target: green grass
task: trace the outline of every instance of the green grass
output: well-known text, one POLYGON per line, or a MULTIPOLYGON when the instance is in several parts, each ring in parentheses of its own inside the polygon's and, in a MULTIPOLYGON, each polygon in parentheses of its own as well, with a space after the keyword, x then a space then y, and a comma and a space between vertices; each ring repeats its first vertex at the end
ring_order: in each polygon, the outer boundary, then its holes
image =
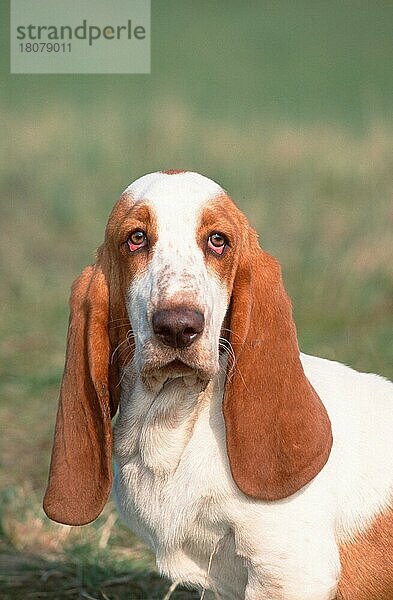
MULTIPOLYGON (((259 231, 262 246, 280 259, 293 304, 302 349, 393 378, 393 138, 391 57, 393 53, 393 7, 385 2, 250 3, 247 9, 239 2, 213 3, 184 1, 153 2, 153 67, 152 76, 10 76, 7 72, 7 35, 2 35, 2 97, 0 103, 1 152, 0 169, 0 278, 0 486, 3 490, 0 507, 0 597, 20 600, 28 598, 163 598, 170 584, 157 575, 151 554, 115 518, 112 503, 96 523, 78 530, 53 524, 42 514, 41 503, 47 473, 59 382, 63 367, 69 286, 82 267, 93 260, 95 248, 101 243, 108 212, 124 187, 133 179, 146 172, 171 167, 195 169, 221 182, 259 231)), ((193 598, 192 592, 174 591, 173 598, 193 598)), ((1 7, 3 34, 8 20, 4 3, 1 7)))

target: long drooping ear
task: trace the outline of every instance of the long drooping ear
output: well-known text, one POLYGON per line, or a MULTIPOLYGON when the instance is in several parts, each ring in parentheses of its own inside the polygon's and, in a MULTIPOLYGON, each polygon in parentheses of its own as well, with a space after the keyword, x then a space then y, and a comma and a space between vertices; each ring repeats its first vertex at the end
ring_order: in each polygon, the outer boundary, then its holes
POLYGON ((112 442, 111 417, 117 409, 117 399, 110 392, 110 380, 115 378, 110 372, 111 350, 108 332, 109 312, 109 297, 106 276, 97 264, 86 268, 73 285, 70 303, 70 316, 65 367, 61 387, 48 484, 44 500, 44 510, 51 519, 68 525, 82 525, 92 521, 101 513, 110 492, 112 480, 111 447, 112 442))
POLYGON ((224 414, 226 427, 227 447, 231 470, 234 480, 241 491, 254 498, 265 500, 275 500, 287 497, 297 491, 315 477, 327 461, 332 443, 331 425, 325 408, 304 373, 300 359, 295 326, 292 317, 291 304, 283 286, 280 267, 275 259, 260 249, 254 231, 249 231, 251 251, 241 257, 235 278, 230 310, 230 322, 231 340, 235 357, 234 366, 228 374, 224 402, 224 414))

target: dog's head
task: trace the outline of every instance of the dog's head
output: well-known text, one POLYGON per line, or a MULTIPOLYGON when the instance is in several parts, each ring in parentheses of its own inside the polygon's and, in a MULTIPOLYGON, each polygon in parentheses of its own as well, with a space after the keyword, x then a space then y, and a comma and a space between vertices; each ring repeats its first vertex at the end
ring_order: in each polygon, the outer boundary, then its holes
POLYGON ((134 350, 134 359, 146 385, 158 385, 166 378, 181 372, 195 372, 202 382, 211 379, 218 371, 219 342, 224 319, 230 299, 239 251, 245 241, 245 219, 222 189, 209 179, 193 173, 168 174, 156 173, 141 178, 128 187, 110 217, 103 249, 112 268, 121 272, 121 287, 117 291, 125 305, 130 323, 130 345, 134 350))
POLYGON ((272 500, 288 496, 298 490, 315 476, 326 462, 331 448, 330 423, 321 402, 303 373, 289 299, 284 291, 278 262, 260 249, 254 230, 223 189, 211 180, 196 173, 171 171, 143 176, 127 188, 114 208, 108 222, 104 244, 98 249, 96 265, 86 268, 73 287, 66 362, 60 397, 49 481, 43 506, 50 517, 63 523, 84 524, 96 518, 107 500, 112 480, 111 451, 111 419, 117 408, 122 370, 132 365, 148 388, 159 389, 168 379, 193 377, 202 387, 218 373, 220 350, 232 352, 223 407, 226 427, 228 454, 233 478, 243 492, 255 498, 272 500))

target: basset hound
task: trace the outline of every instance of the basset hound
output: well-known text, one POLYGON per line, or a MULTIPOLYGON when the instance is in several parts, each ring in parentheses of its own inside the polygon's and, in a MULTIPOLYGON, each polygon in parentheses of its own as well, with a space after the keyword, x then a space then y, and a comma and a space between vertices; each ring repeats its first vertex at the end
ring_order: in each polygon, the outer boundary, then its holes
POLYGON ((93 521, 102 511, 112 487, 112 445, 115 463, 114 491, 120 513, 132 529, 154 550, 159 570, 172 579, 206 591, 205 597, 239 600, 393 600, 393 384, 379 376, 357 372, 342 364, 299 353, 296 331, 278 262, 259 247, 257 235, 220 185, 194 172, 168 171, 144 175, 126 189, 110 215, 104 240, 93 266, 87 267, 73 285, 66 360, 61 389, 49 478, 43 507, 50 518, 63 524, 80 525, 93 521), (111 419, 119 411, 112 430, 111 419))

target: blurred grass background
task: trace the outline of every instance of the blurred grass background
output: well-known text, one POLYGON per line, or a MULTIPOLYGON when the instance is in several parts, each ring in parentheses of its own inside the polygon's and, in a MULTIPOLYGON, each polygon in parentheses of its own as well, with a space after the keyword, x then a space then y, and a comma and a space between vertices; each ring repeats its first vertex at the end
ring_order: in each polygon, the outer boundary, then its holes
MULTIPOLYGON (((59 382, 63 366, 69 286, 82 267, 93 260, 94 249, 101 243, 107 216, 116 198, 129 182, 144 173, 167 168, 198 170, 223 184, 261 234, 261 245, 280 259, 293 303, 301 349, 393 378, 393 5, 387 1, 274 2, 152 0, 152 75, 109 76, 9 75, 8 5, 1 3, 1 83, 0 106, 1 131, 0 346, 0 488, 0 594, 2 598, 95 598, 100 599, 163 598, 170 584, 157 575, 151 555, 117 520, 112 503, 96 523, 81 529, 56 526, 43 516, 41 502, 48 466, 59 382)), ((196 598, 195 593, 176 590, 171 598, 196 598)))

